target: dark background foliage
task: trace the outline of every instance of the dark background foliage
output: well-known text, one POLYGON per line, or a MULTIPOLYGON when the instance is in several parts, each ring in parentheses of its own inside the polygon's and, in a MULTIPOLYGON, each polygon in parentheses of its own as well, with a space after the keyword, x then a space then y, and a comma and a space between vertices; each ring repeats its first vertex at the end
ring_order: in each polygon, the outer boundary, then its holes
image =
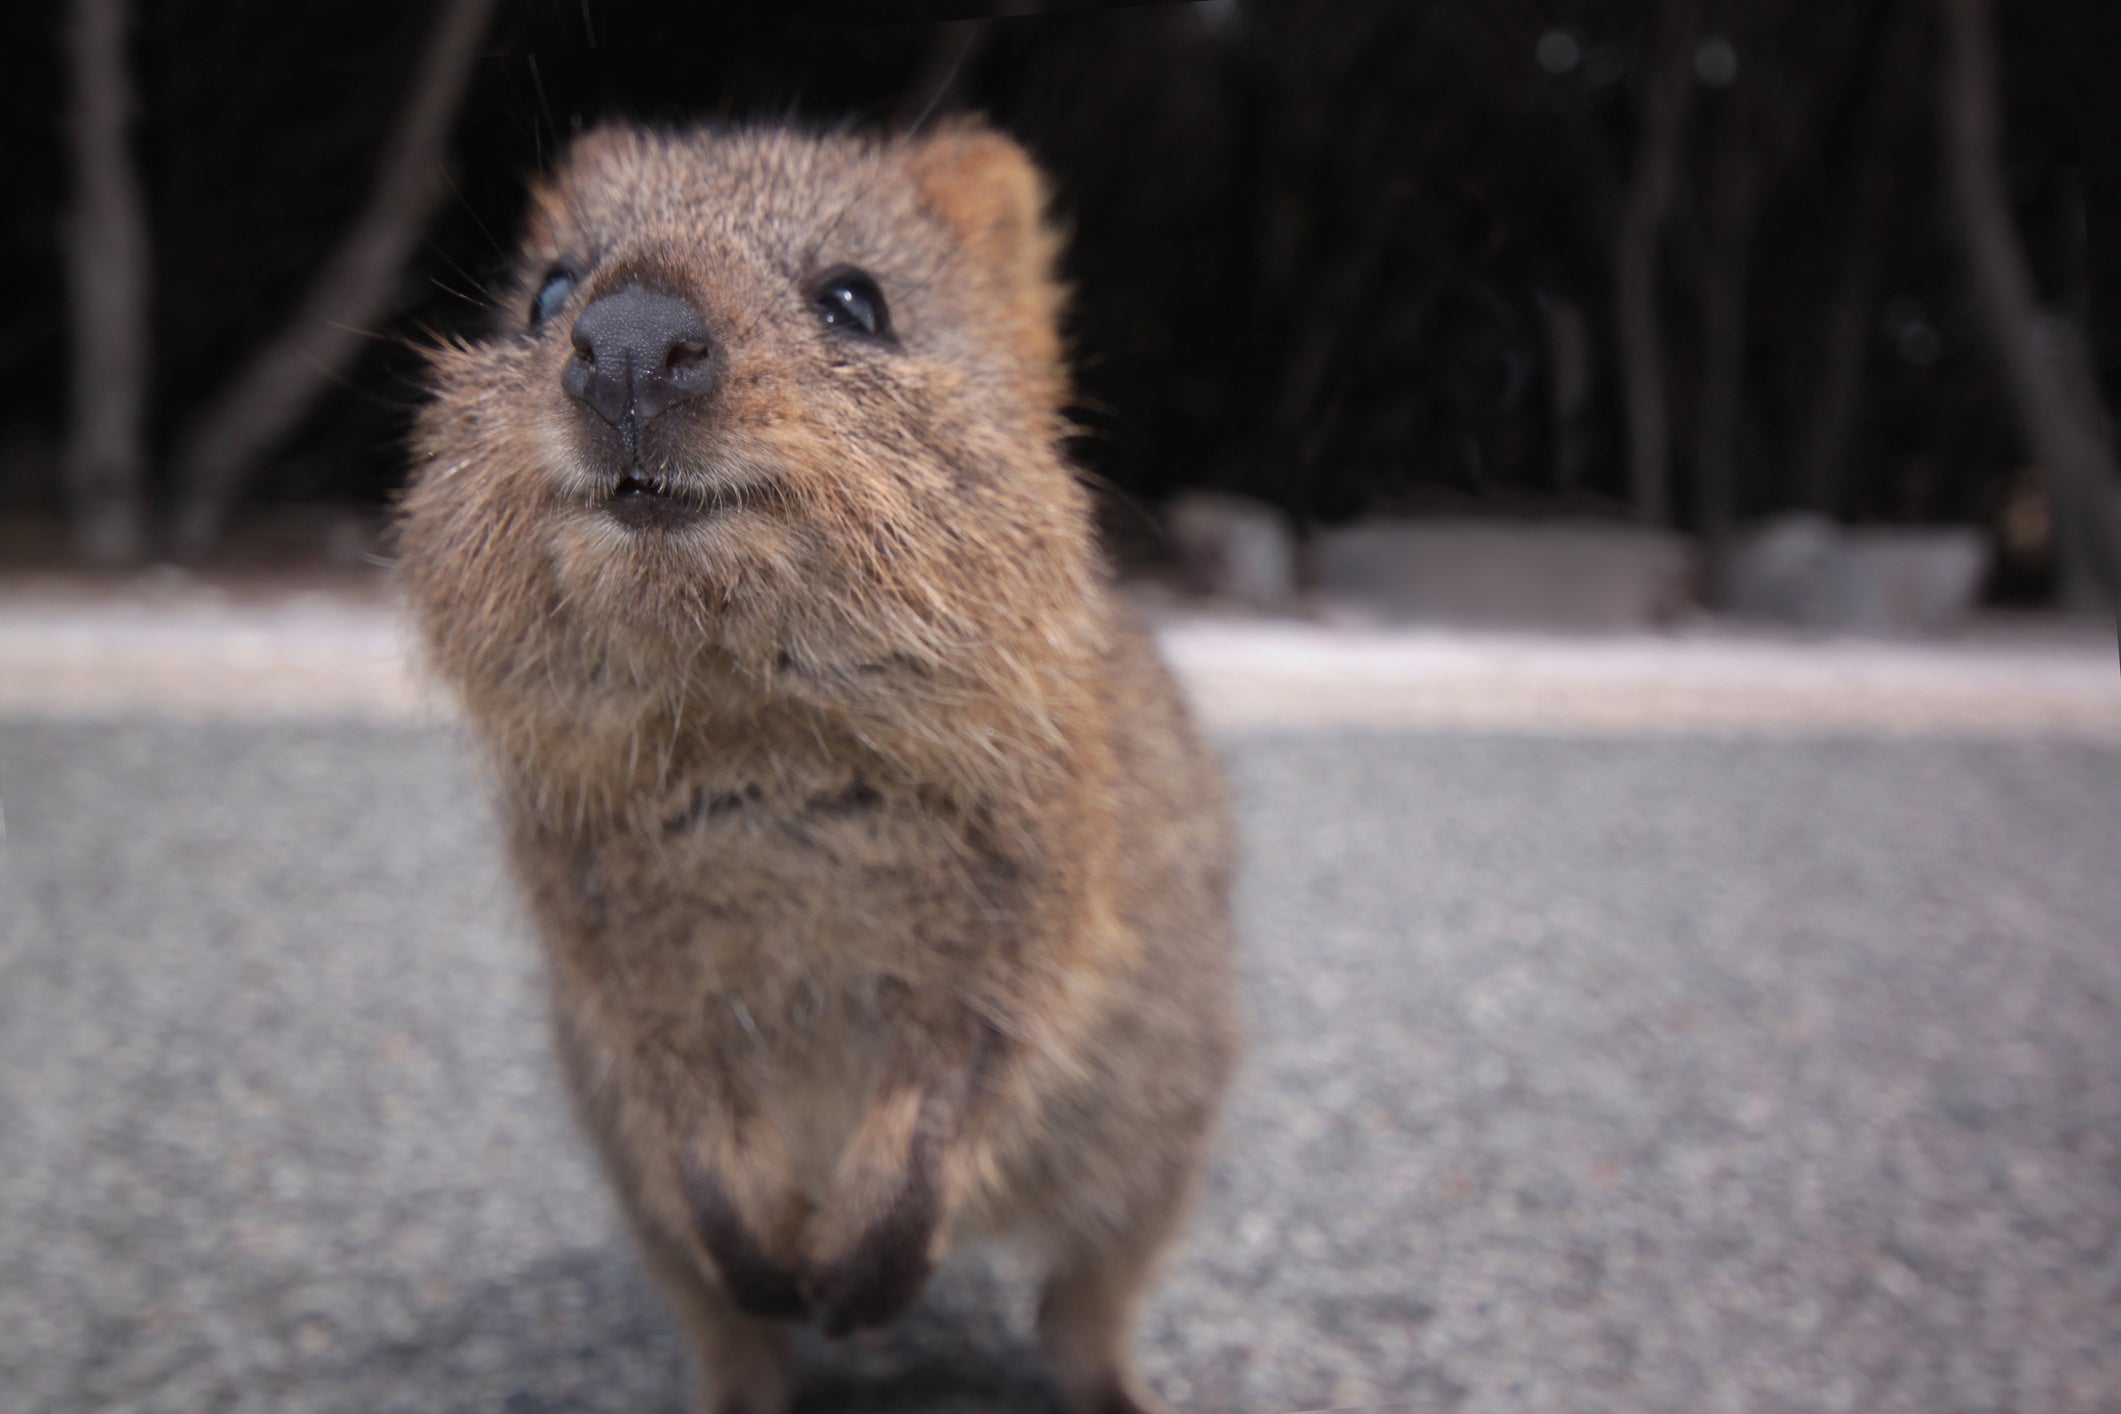
MULTIPOLYGON (((1236 489, 1282 505, 1303 525, 1445 505, 1626 514, 1630 493, 1613 269, 1662 45, 1683 20, 1690 92, 1654 289, 1670 379, 1675 524, 1809 506, 1855 521, 1973 521, 2000 527, 2030 480, 2013 417, 1970 295, 1945 196, 1934 76, 1939 40, 1920 0, 1234 0, 1162 5, 782 5, 749 9, 516 0, 502 4, 454 131, 450 187, 372 343, 247 482, 250 502, 384 502, 403 476, 400 436, 419 395, 416 341, 480 321, 520 211, 523 184, 579 127, 611 116, 677 123, 702 115, 904 126, 932 109, 979 108, 1022 138, 1054 173, 1071 244, 1084 465, 1126 496, 1150 503, 1185 485, 1236 489)), ((257 0, 156 0, 135 12, 131 49, 152 246, 151 456, 282 321, 360 206, 436 12, 428 3, 290 6, 257 0)), ((67 191, 59 6, 31 4, 7 13, 8 193, 0 240, 13 295, 0 310, 4 504, 51 510, 67 395, 60 223, 67 191)), ((2079 143, 2098 115, 2103 15, 2001 5, 2010 189, 2043 304, 2116 349, 2114 226, 2100 220, 2114 163, 2079 143)), ((2016 583, 2006 593, 2043 592, 2037 544, 2016 583)))

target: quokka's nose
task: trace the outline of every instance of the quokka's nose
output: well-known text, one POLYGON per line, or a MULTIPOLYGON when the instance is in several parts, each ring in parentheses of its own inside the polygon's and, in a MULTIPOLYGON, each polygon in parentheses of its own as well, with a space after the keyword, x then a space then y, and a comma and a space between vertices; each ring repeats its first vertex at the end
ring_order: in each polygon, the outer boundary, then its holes
POLYGON ((565 390, 615 427, 628 420, 646 421, 679 402, 709 392, 714 378, 713 346, 704 317, 686 302, 632 284, 592 302, 571 330, 575 353, 562 376, 565 390))

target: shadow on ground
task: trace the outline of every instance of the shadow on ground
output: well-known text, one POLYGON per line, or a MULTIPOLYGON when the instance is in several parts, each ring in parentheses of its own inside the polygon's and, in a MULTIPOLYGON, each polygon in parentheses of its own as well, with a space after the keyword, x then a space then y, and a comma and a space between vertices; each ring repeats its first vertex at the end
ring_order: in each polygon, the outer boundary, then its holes
MULTIPOLYGON (((581 1409, 622 1407, 640 1414, 690 1414, 693 1375, 673 1323, 630 1253, 610 1251, 560 1254, 537 1262, 510 1281, 484 1284, 430 1320, 414 1340, 371 1344, 309 1370, 301 1385, 334 1391, 333 1406, 348 1410, 409 1411, 496 1409, 511 1414, 573 1414, 581 1409)), ((1006 1305, 984 1272, 947 1272, 914 1310, 889 1332, 840 1343, 808 1335, 801 1341, 805 1383, 796 1414, 925 1414, 929 1411, 1007 1410, 1023 1414, 1065 1414, 1030 1350, 995 1314, 1006 1305)))

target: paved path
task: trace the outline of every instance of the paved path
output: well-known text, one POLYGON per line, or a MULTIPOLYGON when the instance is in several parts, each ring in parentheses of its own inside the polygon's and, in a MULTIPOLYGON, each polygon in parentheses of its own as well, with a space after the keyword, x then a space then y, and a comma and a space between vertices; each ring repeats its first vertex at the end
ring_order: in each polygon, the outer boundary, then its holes
MULTIPOLYGON (((1212 1414, 1386 1404, 1465 1411, 2121 1411, 2121 744, 2098 733, 1703 729, 1591 733, 1512 720, 1509 731, 1322 727, 1224 732, 1252 849, 1241 898, 1255 1042, 1200 1217, 1144 1324, 1144 1365, 1173 1401, 1212 1414)), ((680 1410, 683 1358, 557 1102, 543 1046, 535 967, 462 746, 448 725, 385 716, 143 715, 137 706, 92 720, 0 715, 7 860, 0 933, 0 1409, 38 1411, 680 1410)), ((1052 1411, 1025 1340, 1027 1291, 1005 1262, 950 1273, 902 1329, 861 1347, 814 1346, 807 1411, 1052 1411)))

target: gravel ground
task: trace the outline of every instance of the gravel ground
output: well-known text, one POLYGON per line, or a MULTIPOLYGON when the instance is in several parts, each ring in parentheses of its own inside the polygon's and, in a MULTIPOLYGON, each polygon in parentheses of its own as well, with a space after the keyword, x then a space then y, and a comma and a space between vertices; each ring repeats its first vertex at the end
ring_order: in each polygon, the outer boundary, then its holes
MULTIPOLYGON (((1225 736, 1252 847, 1241 899, 1255 1040, 1200 1215, 1143 1324, 1144 1366, 1174 1402, 1214 1414, 1370 1405, 1475 1411, 2121 1411, 2121 745, 2102 740, 1309 730, 1225 736)), ((451 729, 428 723, 0 720, 8 869, 0 918, 0 1405, 11 1411, 681 1410, 684 1358, 565 1119, 544 1048, 536 968, 479 793, 451 729)), ((859 1346, 811 1345, 807 1410, 1052 1411, 1029 1347, 1023 1274, 996 1260, 947 1273, 903 1327, 859 1346)))

